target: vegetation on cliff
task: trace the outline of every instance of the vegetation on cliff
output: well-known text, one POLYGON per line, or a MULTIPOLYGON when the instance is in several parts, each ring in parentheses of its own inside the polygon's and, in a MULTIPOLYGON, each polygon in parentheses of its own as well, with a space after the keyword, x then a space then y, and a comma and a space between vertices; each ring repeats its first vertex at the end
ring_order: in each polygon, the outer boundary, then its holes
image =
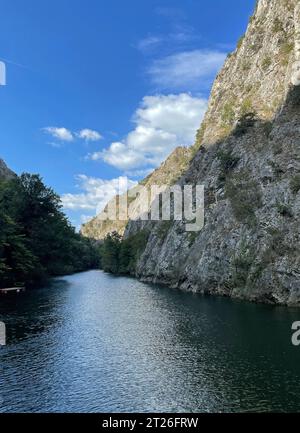
POLYGON ((101 266, 104 271, 107 272, 118 275, 122 274, 123 275, 129 274, 130 275, 134 275, 136 270, 136 264, 140 256, 143 252, 146 246, 149 234, 147 231, 141 231, 134 235, 128 238, 124 239, 116 232, 107 235, 103 243, 100 251, 101 261, 101 266))
POLYGON ((31 285, 44 280, 48 277, 66 274, 84 270, 98 266, 99 258, 98 251, 93 242, 76 233, 74 228, 70 224, 61 210, 62 206, 59 196, 50 188, 46 187, 38 175, 24 174, 17 177, 0 181, 0 287, 7 287, 17 285, 31 285))
MULTIPOLYGON (((234 297, 263 302, 288 305, 300 305, 300 253, 299 249, 300 181, 299 149, 300 107, 300 77, 296 68, 300 58, 299 39, 300 13, 297 0, 259 0, 246 32, 239 42, 235 51, 228 56, 213 85, 206 115, 199 129, 183 170, 177 171, 178 163, 170 165, 170 158, 142 183, 146 185, 153 184, 157 173, 160 179, 165 179, 165 173, 174 172, 177 176, 168 184, 183 185, 205 185, 205 223, 201 232, 187 233, 182 220, 172 224, 166 222, 140 221, 138 202, 132 204, 136 213, 126 223, 125 240, 145 229, 149 234, 145 247, 137 260, 134 275, 147 282, 159 282, 174 287, 201 293, 234 297)), ((91 229, 86 235, 99 239, 97 230, 91 229)), ((119 272, 119 254, 114 268, 119 272)), ((117 230, 111 221, 109 231, 117 230)))

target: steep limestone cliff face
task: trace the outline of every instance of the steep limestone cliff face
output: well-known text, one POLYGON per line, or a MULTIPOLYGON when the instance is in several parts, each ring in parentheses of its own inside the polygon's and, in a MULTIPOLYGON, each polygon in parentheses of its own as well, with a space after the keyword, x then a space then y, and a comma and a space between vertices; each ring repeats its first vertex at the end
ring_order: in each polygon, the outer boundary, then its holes
MULTIPOLYGON (((291 86, 293 64, 297 58, 297 22, 296 2, 285 0, 260 0, 245 36, 237 50, 226 62, 214 85, 207 114, 198 134, 196 146, 202 145, 196 154, 184 176, 180 179, 179 184, 205 184, 205 224, 203 230, 195 234, 187 233, 183 224, 179 222, 148 223, 150 234, 145 250, 138 264, 136 274, 143 281, 164 283, 172 287, 206 294, 223 295, 257 301, 300 306, 300 233, 299 229, 300 193, 300 87, 291 86)), ((128 235, 136 228, 137 222, 130 222, 127 228, 128 235)))
POLYGON ((204 294, 222 295, 256 301, 300 306, 300 86, 295 86, 294 72, 295 62, 300 59, 300 14, 298 0, 260 0, 244 37, 239 43, 235 52, 228 57, 214 84, 207 113, 197 135, 196 142, 192 150, 194 156, 177 182, 179 185, 192 184, 203 184, 205 188, 205 226, 200 232, 188 233, 183 222, 151 222, 129 221, 126 227, 125 238, 142 229, 150 232, 144 252, 137 263, 136 276, 144 281, 162 283, 172 287, 204 294))
MULTIPOLYGON (((183 147, 177 147, 172 153, 161 165, 158 169, 154 170, 150 175, 141 182, 142 185, 150 189, 152 185, 171 185, 175 183, 187 169, 191 156, 191 149, 183 147)), ((115 231, 123 236, 129 219, 121 220, 114 220, 106 219, 107 210, 117 198, 113 198, 107 205, 101 214, 97 216, 87 223, 82 226, 81 232, 84 236, 99 240, 103 240, 106 235, 115 231)), ((132 197, 128 199, 128 213, 132 219, 137 218, 143 205, 145 205, 140 202, 144 199, 138 195, 138 188, 132 188, 128 194, 132 197)), ((150 202, 148 207, 149 209, 151 204, 150 202)))
POLYGON ((171 223, 164 232, 164 222, 157 224, 155 229, 151 229, 147 246, 138 264, 137 275, 141 280, 162 283, 181 289, 210 294, 217 294, 260 301, 293 305, 300 304, 300 166, 300 88, 295 88, 289 95, 284 109, 273 123, 258 121, 242 130, 238 129, 225 140, 199 152, 180 183, 195 183, 204 184, 206 192, 205 211, 205 226, 200 232, 193 234, 186 232, 183 224, 179 222, 171 223))
POLYGON ((213 86, 207 112, 197 136, 196 146, 209 145, 226 136, 231 132, 240 117, 250 112, 256 113, 260 119, 271 120, 285 99, 289 89, 293 65, 295 58, 295 41, 297 34, 295 27, 295 8, 298 0, 260 0, 257 4, 256 10, 251 19, 245 35, 241 38, 235 51, 229 55, 213 86))
POLYGON ((2 159, 0 159, 0 181, 3 180, 8 180, 13 178, 16 176, 14 172, 10 170, 2 159))

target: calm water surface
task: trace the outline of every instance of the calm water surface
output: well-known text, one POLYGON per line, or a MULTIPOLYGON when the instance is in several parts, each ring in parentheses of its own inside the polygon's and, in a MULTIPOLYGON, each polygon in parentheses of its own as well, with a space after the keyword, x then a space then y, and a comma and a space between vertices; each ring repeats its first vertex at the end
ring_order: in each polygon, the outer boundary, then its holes
POLYGON ((208 298, 144 284, 129 278, 115 278, 97 270, 55 280, 46 288, 12 297, 0 297, 0 319, 7 324, 8 345, 0 348, 0 412, 64 412, 181 411, 233 412, 240 411, 300 411, 300 349, 291 345, 291 324, 300 318, 300 310, 256 305, 219 298, 208 298))

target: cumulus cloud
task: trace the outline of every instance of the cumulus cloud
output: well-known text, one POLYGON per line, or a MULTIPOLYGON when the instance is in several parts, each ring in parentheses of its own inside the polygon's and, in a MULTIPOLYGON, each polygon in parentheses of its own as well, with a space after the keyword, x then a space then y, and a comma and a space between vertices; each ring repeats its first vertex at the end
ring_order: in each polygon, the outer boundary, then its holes
POLYGON ((43 128, 44 133, 45 132, 52 136, 52 137, 61 141, 65 141, 68 142, 73 141, 74 138, 72 132, 66 128, 64 127, 47 127, 43 128))
MULTIPOLYGON (((78 187, 82 192, 75 194, 70 194, 70 193, 62 195, 62 202, 65 210, 88 212, 94 212, 95 214, 102 211, 109 200, 113 198, 115 195, 124 193, 126 190, 131 188, 137 184, 137 183, 123 176, 115 179, 107 180, 99 178, 91 177, 82 174, 75 177, 78 182, 78 187)), ((88 218, 88 215, 84 214, 84 218, 88 218)))
POLYGON ((171 55, 164 58, 155 60, 149 68, 147 72, 154 85, 161 89, 190 89, 195 87, 199 89, 210 84, 214 77, 226 58, 226 54, 223 52, 215 50, 195 50, 191 51, 186 51, 171 55))
POLYGON ((86 128, 81 130, 78 132, 74 132, 64 127, 56 127, 50 126, 52 127, 48 127, 42 128, 42 131, 48 134, 53 138, 57 140, 56 142, 54 141, 48 142, 54 147, 59 148, 65 142, 72 142, 76 138, 78 138, 87 141, 85 142, 93 141, 93 142, 101 140, 103 137, 98 131, 86 128))
POLYGON ((207 101, 202 98, 192 96, 186 93, 175 95, 164 95, 148 96, 144 97, 141 105, 137 110, 134 116, 133 121, 136 126, 127 136, 123 141, 113 142, 108 149, 88 155, 91 160, 102 160, 111 165, 121 170, 129 170, 147 167, 157 167, 172 151, 175 147, 191 145, 194 141, 196 131, 199 126, 207 107, 207 101))
POLYGON ((103 138, 101 134, 97 131, 89 129, 83 129, 77 133, 77 136, 80 138, 85 140, 86 141, 98 141, 102 139, 103 138))

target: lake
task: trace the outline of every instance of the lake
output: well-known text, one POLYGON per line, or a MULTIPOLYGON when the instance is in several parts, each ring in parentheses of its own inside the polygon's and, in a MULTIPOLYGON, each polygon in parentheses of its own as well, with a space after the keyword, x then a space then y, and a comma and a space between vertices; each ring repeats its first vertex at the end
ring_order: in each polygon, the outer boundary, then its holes
POLYGON ((0 318, 7 326, 7 346, 0 347, 0 412, 230 412, 253 411, 300 411, 300 348, 291 344, 292 322, 300 320, 300 310, 247 303, 223 298, 205 297, 142 283, 134 279, 108 275, 100 271, 91 271, 53 280, 47 287, 13 296, 1 296, 0 301, 0 318))

